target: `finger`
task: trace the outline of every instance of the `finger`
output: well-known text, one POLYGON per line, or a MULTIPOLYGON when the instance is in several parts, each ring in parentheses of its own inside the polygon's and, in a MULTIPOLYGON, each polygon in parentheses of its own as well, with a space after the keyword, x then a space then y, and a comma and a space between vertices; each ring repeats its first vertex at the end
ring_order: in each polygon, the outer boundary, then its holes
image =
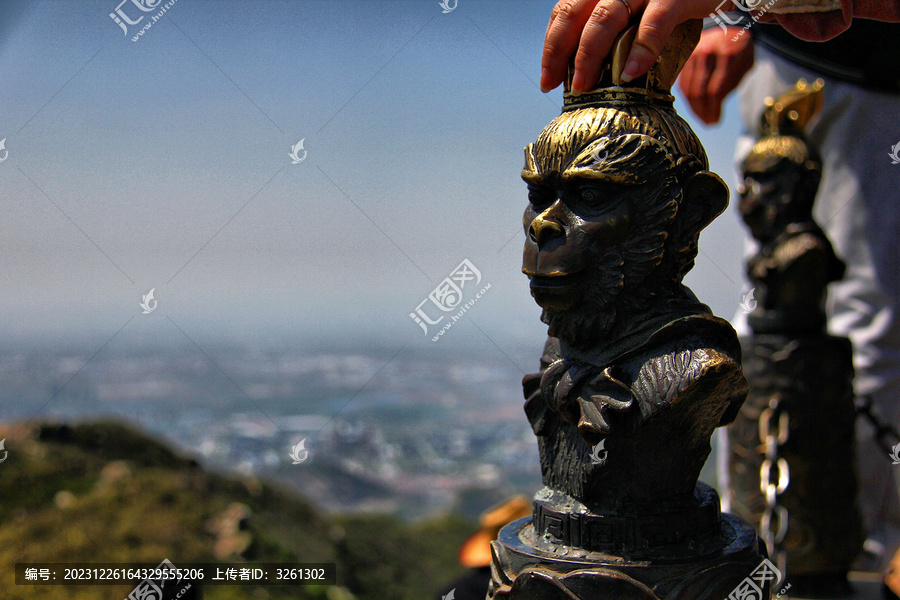
POLYGON ((577 48, 582 30, 598 0, 565 0, 559 2, 553 10, 546 34, 542 56, 542 63, 540 83, 541 89, 546 92, 558 86, 565 78, 569 60, 577 48))
POLYGON ((681 91, 683 96, 690 102, 690 81, 693 76, 695 58, 693 54, 688 60, 682 70, 677 81, 678 86, 681 91))
POLYGON ((698 65, 703 60, 694 52, 685 65, 678 79, 678 85, 684 97, 687 101, 692 111, 699 117, 702 109, 698 100, 693 93, 693 79, 697 77, 698 65))
POLYGON ((720 119, 721 115, 721 108, 725 98, 739 83, 743 73, 735 73, 735 60, 719 60, 719 64, 711 76, 708 85, 708 90, 706 103, 708 116, 706 120, 707 124, 717 123, 720 119))
POLYGON ((744 76, 753 65, 753 55, 752 46, 748 46, 748 50, 736 55, 731 55, 720 59, 710 78, 708 89, 709 123, 717 123, 721 117, 722 105, 727 97, 740 83, 744 76))
POLYGON ((712 125, 717 123, 720 121, 723 98, 719 98, 712 100, 708 103, 707 114, 705 121, 706 125, 712 125))
POLYGON ((583 29, 574 64, 575 69, 573 74, 572 93, 580 93, 592 88, 598 78, 604 61, 617 37, 629 24, 629 5, 632 11, 641 10, 642 0, 628 0, 628 6, 621 0, 601 0, 594 8, 583 29))
POLYGON ((708 125, 711 114, 711 100, 709 87, 711 78, 717 67, 720 62, 715 54, 709 53, 705 53, 698 56, 697 65, 695 70, 695 74, 691 82, 690 96, 694 99, 692 106, 696 106, 695 111, 698 117, 708 125))
POLYGON ((671 7, 661 6, 659 2, 651 2, 643 12, 637 34, 622 74, 622 80, 629 81, 645 74, 657 60, 667 40, 677 24, 681 21, 680 12, 671 7))
POLYGON ((739 85, 744 76, 752 67, 754 60, 752 44, 738 54, 728 55, 722 58, 711 76, 709 85, 710 93, 723 99, 739 85))

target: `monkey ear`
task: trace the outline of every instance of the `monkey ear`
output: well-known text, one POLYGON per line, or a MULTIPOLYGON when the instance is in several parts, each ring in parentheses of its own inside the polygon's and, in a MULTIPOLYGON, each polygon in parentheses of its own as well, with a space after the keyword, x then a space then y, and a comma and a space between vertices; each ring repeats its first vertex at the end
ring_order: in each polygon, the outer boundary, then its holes
POLYGON ((537 169, 534 154, 534 145, 530 143, 524 148, 525 156, 525 164, 521 174, 522 179, 529 183, 538 183, 540 180, 540 176, 537 169))
POLYGON ((684 195, 681 210, 685 210, 691 217, 693 228, 698 233, 727 208, 729 193, 728 187, 719 176, 709 171, 701 170, 691 175, 684 186, 684 195))

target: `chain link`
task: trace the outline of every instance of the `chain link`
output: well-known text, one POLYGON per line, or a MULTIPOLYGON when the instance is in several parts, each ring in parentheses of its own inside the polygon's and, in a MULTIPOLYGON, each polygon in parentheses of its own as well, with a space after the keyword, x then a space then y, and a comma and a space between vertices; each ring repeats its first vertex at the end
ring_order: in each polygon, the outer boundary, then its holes
MULTIPOLYGON (((779 497, 783 495, 790 485, 790 472, 787 460, 779 455, 779 449, 786 444, 789 438, 790 415, 781 407, 782 397, 778 394, 773 394, 770 398, 768 407, 761 412, 758 423, 760 444, 758 451, 764 456, 760 469, 760 490, 765 500, 765 508, 760 521, 760 534, 766 546, 768 554, 773 559, 782 574, 787 574, 787 553, 781 545, 786 537, 789 525, 789 514, 787 508, 779 504, 779 497)), ((893 444, 900 444, 900 434, 897 429, 880 418, 874 411, 871 398, 865 396, 857 398, 856 407, 857 416, 864 416, 874 427, 877 441, 887 453, 891 453, 893 444)))
POLYGON ((779 456, 779 448, 788 442, 790 419, 789 414, 781 408, 782 396, 775 394, 769 399, 769 406, 762 411, 759 418, 759 438, 761 442, 760 451, 764 458, 760 468, 760 490, 764 497, 766 505, 760 523, 760 532, 770 557, 773 557, 782 573, 786 573, 786 553, 780 546, 787 535, 789 520, 788 510, 778 503, 778 499, 790 486, 790 471, 786 459, 779 456))

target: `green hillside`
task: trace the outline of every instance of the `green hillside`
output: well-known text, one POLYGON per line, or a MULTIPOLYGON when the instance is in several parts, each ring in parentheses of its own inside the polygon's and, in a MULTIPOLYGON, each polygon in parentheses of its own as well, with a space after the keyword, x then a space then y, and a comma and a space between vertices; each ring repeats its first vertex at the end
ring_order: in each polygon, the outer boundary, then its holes
POLYGON ((338 586, 302 587, 246 586, 204 586, 203 600, 259 599, 418 600, 432 598, 435 589, 458 574, 456 550, 475 525, 455 517, 410 525, 390 516, 329 518, 290 491, 254 480, 206 472, 193 461, 137 431, 112 421, 80 424, 11 426, 0 429, 0 439, 6 438, 7 461, 0 463, 0 586, 6 600, 57 599, 123 600, 132 587, 115 586, 53 586, 31 587, 14 585, 14 564, 20 562, 158 563, 168 557, 174 564, 212 562, 337 562, 338 586))

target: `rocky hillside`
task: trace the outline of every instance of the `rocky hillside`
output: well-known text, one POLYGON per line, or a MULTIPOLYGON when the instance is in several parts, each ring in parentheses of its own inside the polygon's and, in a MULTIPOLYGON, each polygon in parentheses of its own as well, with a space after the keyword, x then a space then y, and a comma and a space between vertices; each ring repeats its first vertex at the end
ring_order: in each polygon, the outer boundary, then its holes
POLYGON ((11 425, 0 428, 8 456, 0 465, 0 587, 6 600, 61 599, 122 600, 132 588, 116 586, 72 586, 30 587, 14 585, 14 565, 18 562, 159 562, 167 556, 174 564, 196 562, 337 562, 338 585, 317 587, 207 586, 202 589, 203 600, 260 599, 396 600, 429 599, 440 585, 460 572, 454 557, 461 542, 475 526, 456 517, 410 525, 388 516, 328 518, 295 494, 256 480, 207 472, 194 461, 131 428, 111 421, 68 425, 52 424, 11 425))

